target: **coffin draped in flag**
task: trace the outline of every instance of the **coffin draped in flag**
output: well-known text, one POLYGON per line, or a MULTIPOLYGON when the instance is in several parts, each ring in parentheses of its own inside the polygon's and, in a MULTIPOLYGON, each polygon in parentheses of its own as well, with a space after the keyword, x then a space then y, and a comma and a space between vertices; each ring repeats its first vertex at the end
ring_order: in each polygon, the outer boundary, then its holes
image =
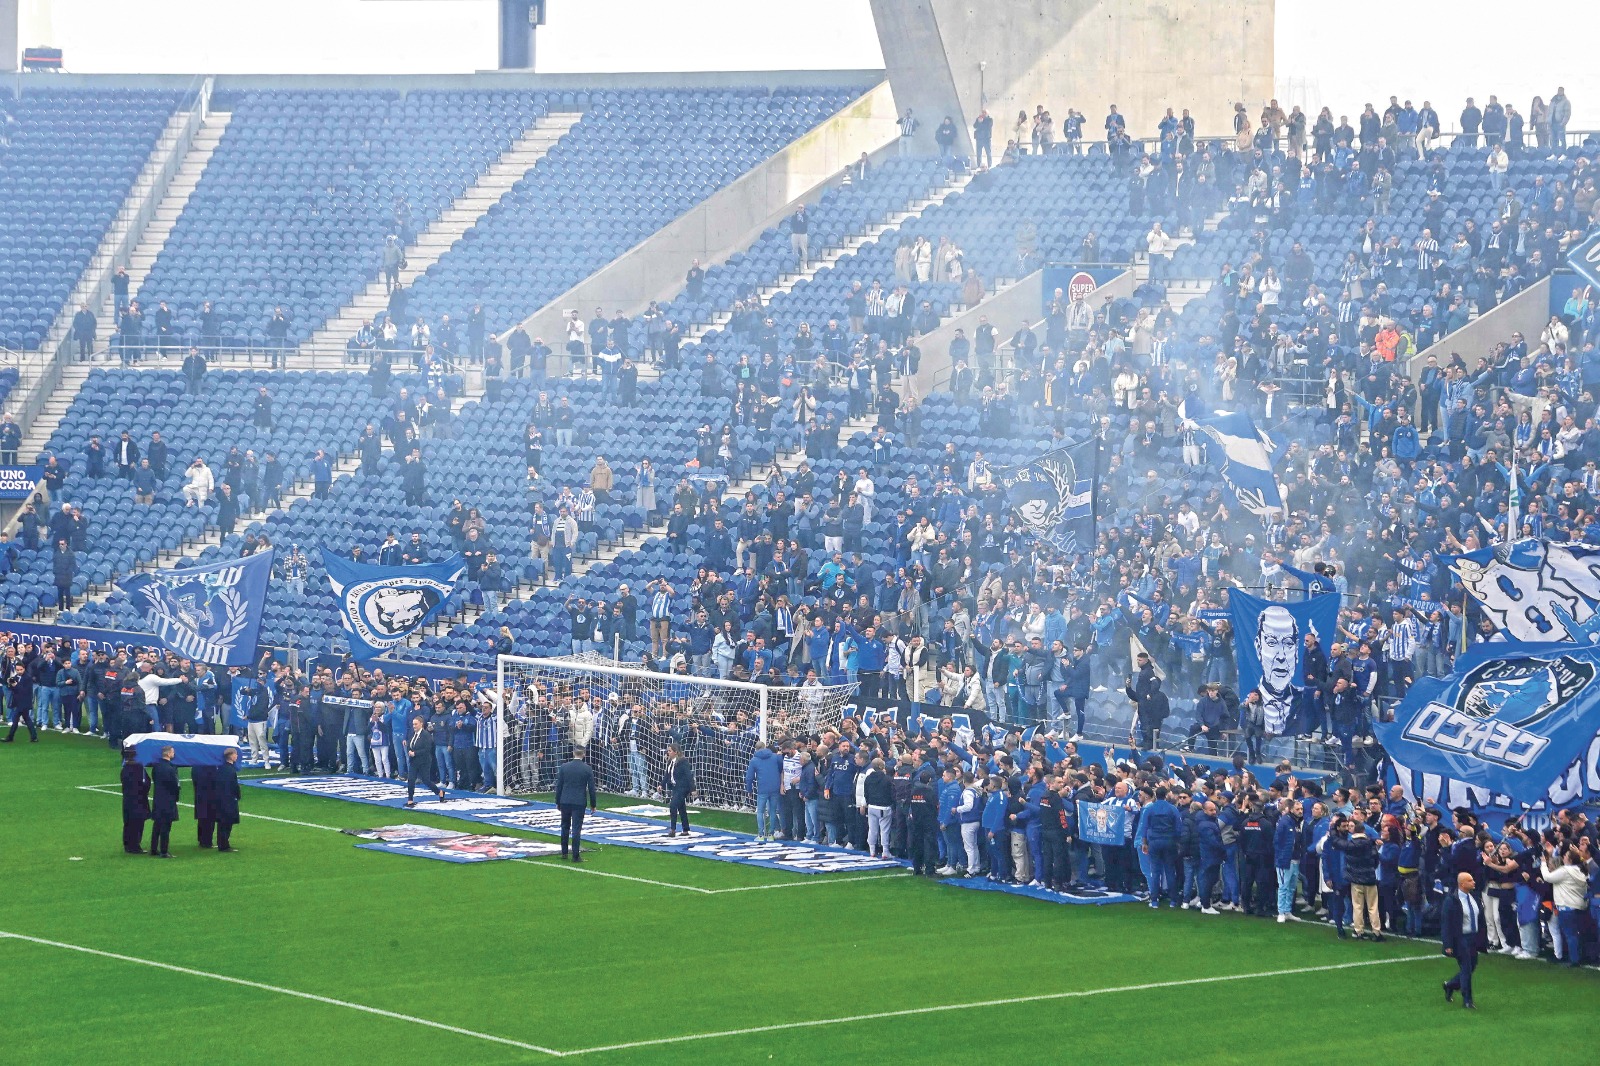
POLYGON ((1528 642, 1562 641, 1576 638, 1561 618, 1561 612, 1580 623, 1592 620, 1600 603, 1600 549, 1584 543, 1561 543, 1531 539, 1481 549, 1451 558, 1450 568, 1468 592, 1479 602, 1482 610, 1509 639, 1528 642))
POLYGON ((1481 798, 1506 797, 1513 806, 1581 799, 1595 790, 1584 780, 1590 773, 1600 727, 1600 648, 1572 643, 1532 643, 1497 641, 1477 645, 1458 657, 1449 677, 1420 679, 1411 688, 1390 721, 1376 724, 1375 731, 1397 772, 1415 794, 1450 794, 1449 781, 1489 794, 1481 798), (1424 785, 1414 775, 1438 777, 1424 785))
POLYGON ((1266 734, 1275 736, 1303 732, 1304 724, 1299 720, 1310 710, 1301 694, 1303 687, 1302 655, 1307 634, 1315 634, 1326 653, 1336 633, 1340 598, 1336 593, 1315 596, 1289 604, 1259 599, 1234 588, 1227 592, 1241 697, 1246 699, 1251 690, 1258 690, 1262 698, 1266 734))
POLYGON ((1001 473, 999 480, 1007 495, 1007 503, 1029 534, 1061 551, 1069 553, 1087 551, 1092 546, 1095 534, 1098 439, 1090 440, 1053 450, 1022 466, 1010 468, 1001 473))
POLYGON ((270 581, 274 552, 266 551, 209 566, 134 575, 118 583, 133 605, 143 614, 147 626, 165 647, 190 660, 224 666, 254 665, 264 602, 270 581))
POLYGON ((409 634, 434 617, 442 609, 465 570, 465 561, 459 554, 443 562, 399 567, 358 563, 324 551, 321 558, 334 593, 339 601, 341 619, 353 656, 358 660, 371 659, 401 644, 409 634))
POLYGON ((1243 507, 1256 515, 1266 517, 1286 511, 1282 490, 1274 474, 1273 459, 1280 446, 1267 434, 1259 430, 1246 412, 1225 412, 1193 422, 1194 428, 1208 439, 1207 456, 1243 507))

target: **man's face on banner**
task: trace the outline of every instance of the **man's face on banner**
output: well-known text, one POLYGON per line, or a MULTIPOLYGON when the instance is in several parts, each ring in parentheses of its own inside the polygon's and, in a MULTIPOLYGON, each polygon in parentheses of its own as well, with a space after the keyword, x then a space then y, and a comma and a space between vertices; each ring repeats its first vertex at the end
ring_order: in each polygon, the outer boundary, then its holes
POLYGON ((1262 688, 1273 693, 1285 693, 1292 685, 1298 657, 1298 625, 1288 610, 1277 605, 1264 610, 1258 622, 1255 646, 1262 670, 1262 688))

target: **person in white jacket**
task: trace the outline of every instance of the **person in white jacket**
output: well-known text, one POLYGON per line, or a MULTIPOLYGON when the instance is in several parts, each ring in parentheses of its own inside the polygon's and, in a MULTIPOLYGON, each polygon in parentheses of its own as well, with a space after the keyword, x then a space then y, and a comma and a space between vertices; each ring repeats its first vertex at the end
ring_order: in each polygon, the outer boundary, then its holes
POLYGON ((187 506, 204 506, 215 489, 214 475, 202 458, 196 457, 185 472, 185 483, 182 491, 187 506))
POLYGON ((1582 948, 1581 933, 1583 916, 1588 908, 1587 892, 1588 880, 1584 861, 1576 848, 1567 848, 1563 856, 1558 855, 1557 844, 1546 842, 1541 872, 1544 879, 1552 888, 1553 900, 1557 913, 1558 938, 1555 945, 1557 955, 1567 966, 1578 967, 1582 966, 1582 948))
POLYGON ((568 716, 569 742, 574 749, 587 748, 594 734, 595 716, 585 697, 575 704, 568 716))

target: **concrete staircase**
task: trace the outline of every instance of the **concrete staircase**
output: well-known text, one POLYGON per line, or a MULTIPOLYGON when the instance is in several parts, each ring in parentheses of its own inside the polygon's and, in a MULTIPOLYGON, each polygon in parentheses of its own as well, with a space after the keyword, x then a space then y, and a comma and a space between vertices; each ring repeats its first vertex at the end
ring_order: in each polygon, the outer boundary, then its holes
POLYGON ((85 363, 71 363, 62 366, 60 384, 49 393, 40 412, 27 429, 19 453, 19 458, 35 463, 89 377, 90 365, 85 363))
MULTIPOLYGON (((130 289, 136 300, 143 284, 201 179, 231 120, 231 112, 210 112, 204 119, 193 139, 190 147, 167 189, 141 239, 126 263, 130 281, 130 289)), ((100 311, 102 322, 109 322, 113 309, 112 303, 108 302, 100 311)))
MULTIPOLYGON (((910 202, 905 207, 850 237, 837 247, 828 249, 801 271, 782 275, 775 284, 761 288, 760 293, 764 303, 777 294, 790 292, 800 281, 813 279, 825 268, 831 267, 847 255, 854 253, 886 232, 919 215, 930 207, 944 202, 967 186, 976 174, 969 172, 951 178, 924 197, 910 202)), ((697 342, 713 329, 723 326, 733 317, 730 311, 718 311, 709 322, 692 324, 684 335, 683 344, 697 342)))
MULTIPOLYGON (((404 251, 407 265, 400 273, 401 285, 409 286, 441 258, 550 151, 582 117, 580 112, 548 113, 527 131, 470 187, 404 251)), ((324 353, 341 350, 363 325, 388 307, 388 297, 382 277, 377 278, 310 337, 302 348, 324 353)))

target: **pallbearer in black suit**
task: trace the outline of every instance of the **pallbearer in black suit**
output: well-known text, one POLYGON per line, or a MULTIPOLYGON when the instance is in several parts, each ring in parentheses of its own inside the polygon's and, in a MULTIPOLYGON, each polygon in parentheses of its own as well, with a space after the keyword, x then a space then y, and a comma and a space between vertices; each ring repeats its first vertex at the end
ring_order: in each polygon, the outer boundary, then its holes
POLYGON ((592 770, 585 761, 585 749, 581 746, 573 749, 572 757, 558 768, 554 789, 556 803, 561 814, 561 848, 563 859, 569 856, 573 862, 581 862, 581 837, 586 803, 589 810, 597 808, 596 787, 592 770))
POLYGON ((133 748, 127 748, 122 751, 124 760, 120 775, 123 811, 123 844, 125 852, 131 854, 143 854, 142 844, 145 824, 150 816, 150 781, 133 748))
POLYGON ((191 771, 198 844, 203 849, 212 849, 216 820, 216 789, 217 767, 197 765, 191 771))
POLYGON ((154 794, 152 808, 153 821, 150 854, 157 857, 171 857, 169 853, 171 825, 178 820, 178 805, 182 786, 176 768, 172 761, 175 751, 170 745, 161 749, 161 758, 151 770, 154 794))
POLYGON ((234 852, 238 850, 230 844, 233 826, 239 823, 241 794, 237 771, 238 749, 230 748, 224 752, 224 764, 216 769, 215 794, 215 808, 217 828, 217 851, 222 852, 234 852))
POLYGON ((1454 958, 1458 965, 1458 974, 1443 984, 1446 1001, 1452 1001, 1455 992, 1460 991, 1465 1009, 1476 1009, 1472 980, 1479 952, 1487 939, 1482 906, 1474 894, 1475 882, 1471 873, 1462 872, 1457 875, 1458 891, 1444 897, 1440 913, 1443 954, 1454 958))

